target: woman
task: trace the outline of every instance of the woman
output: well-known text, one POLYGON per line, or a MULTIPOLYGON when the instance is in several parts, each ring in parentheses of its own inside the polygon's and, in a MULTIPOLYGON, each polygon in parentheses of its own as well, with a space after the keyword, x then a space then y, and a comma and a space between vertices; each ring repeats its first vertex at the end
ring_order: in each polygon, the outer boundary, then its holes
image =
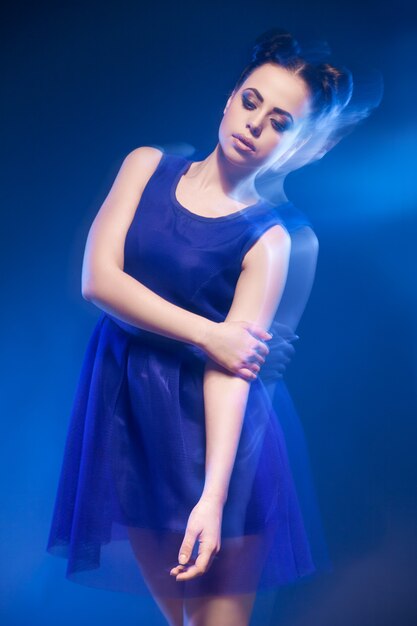
POLYGON ((318 570, 293 478, 278 414, 274 409, 275 386, 292 351, 290 342, 311 290, 317 253, 317 238, 307 225, 293 239, 280 214, 292 208, 283 191, 283 174, 316 157, 331 145, 335 122, 349 101, 352 89, 350 74, 326 64, 312 65, 300 55, 297 42, 286 32, 275 29, 258 38, 252 60, 242 74, 226 104, 215 149, 203 161, 195 162, 145 146, 133 150, 125 159, 113 185, 90 229, 83 262, 82 295, 103 310, 87 349, 74 403, 47 550, 68 559, 67 578, 84 584, 145 595, 151 593, 171 625, 243 625, 249 622, 256 591, 292 581, 318 570), (273 173, 278 194, 273 203, 258 194, 255 178, 273 173), (272 326, 283 333, 273 339, 266 329, 272 326), (326 132, 314 134, 321 122, 326 132), (265 368, 265 383, 258 376, 265 368))

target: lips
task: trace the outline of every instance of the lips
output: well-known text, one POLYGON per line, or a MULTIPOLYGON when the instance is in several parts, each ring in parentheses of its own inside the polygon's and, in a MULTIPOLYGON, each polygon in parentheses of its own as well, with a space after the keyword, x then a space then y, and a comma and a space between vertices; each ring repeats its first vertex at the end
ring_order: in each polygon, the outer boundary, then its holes
POLYGON ((255 151, 255 147, 251 140, 248 138, 240 134, 233 134, 233 136, 241 141, 252 150, 255 151))

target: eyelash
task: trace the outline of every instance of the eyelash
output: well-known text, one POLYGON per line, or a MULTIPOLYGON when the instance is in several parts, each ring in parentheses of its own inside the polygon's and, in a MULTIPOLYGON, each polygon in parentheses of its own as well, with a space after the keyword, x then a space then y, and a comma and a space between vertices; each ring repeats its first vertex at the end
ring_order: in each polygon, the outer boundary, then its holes
MULTIPOLYGON (((244 107, 250 110, 254 110, 252 109, 256 107, 257 106, 246 97, 242 95, 242 100, 244 107), (252 105, 254 106, 247 106, 248 104, 252 105)), ((285 126, 279 124, 273 127, 280 132, 286 131, 285 126)), ((277 120, 272 120, 275 121, 277 120)))

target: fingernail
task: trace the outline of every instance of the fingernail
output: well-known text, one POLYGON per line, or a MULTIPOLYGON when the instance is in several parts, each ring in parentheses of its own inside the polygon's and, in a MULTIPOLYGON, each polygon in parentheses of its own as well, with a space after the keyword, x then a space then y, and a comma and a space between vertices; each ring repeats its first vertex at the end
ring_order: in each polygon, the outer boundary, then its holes
POLYGON ((179 557, 179 561, 181 564, 185 564, 187 560, 187 558, 185 554, 181 553, 179 557))

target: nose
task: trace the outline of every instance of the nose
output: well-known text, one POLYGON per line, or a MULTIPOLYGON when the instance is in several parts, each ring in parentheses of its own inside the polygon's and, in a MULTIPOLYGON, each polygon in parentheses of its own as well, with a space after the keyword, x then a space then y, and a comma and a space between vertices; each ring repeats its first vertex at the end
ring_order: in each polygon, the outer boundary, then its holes
POLYGON ((250 123, 249 122, 246 126, 250 131, 253 136, 258 137, 261 132, 261 128, 260 124, 250 123))

